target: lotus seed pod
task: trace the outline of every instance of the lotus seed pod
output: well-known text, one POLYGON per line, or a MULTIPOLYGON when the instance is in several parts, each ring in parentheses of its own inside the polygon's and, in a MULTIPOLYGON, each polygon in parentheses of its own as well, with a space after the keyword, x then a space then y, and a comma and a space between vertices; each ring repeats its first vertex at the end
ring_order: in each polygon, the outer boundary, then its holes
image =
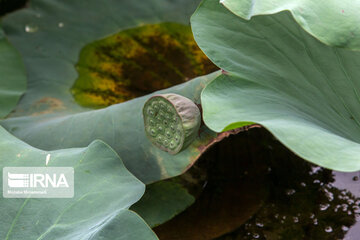
POLYGON ((175 94, 172 93, 168 94, 153 95, 144 105, 143 112, 145 131, 147 136, 153 144, 162 150, 170 153, 171 154, 176 154, 193 142, 197 135, 201 122, 201 115, 198 107, 188 98, 175 94))

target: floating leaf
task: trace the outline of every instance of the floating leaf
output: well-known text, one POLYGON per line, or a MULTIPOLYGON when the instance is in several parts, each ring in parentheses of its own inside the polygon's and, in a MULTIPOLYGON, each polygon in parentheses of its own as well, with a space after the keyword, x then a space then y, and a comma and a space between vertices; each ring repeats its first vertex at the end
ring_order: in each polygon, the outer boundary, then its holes
POLYGON ((331 47, 322 43, 307 33, 294 20, 289 12, 283 12, 272 15, 257 16, 248 21, 236 16, 215 0, 205 0, 192 18, 192 28, 198 44, 211 60, 224 70, 224 74, 209 84, 202 93, 203 115, 205 123, 214 131, 224 131, 254 122, 261 124, 273 134, 285 145, 304 159, 325 167, 341 171, 354 171, 360 169, 359 157, 360 153, 360 97, 360 52, 331 47))

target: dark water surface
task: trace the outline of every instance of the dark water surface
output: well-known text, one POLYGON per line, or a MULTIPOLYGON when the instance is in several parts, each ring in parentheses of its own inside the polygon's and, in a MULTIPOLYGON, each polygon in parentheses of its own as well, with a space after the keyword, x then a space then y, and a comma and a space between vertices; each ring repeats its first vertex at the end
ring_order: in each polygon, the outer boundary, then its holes
POLYGON ((223 240, 253 239, 320 240, 325 239, 334 240, 339 239, 356 240, 360 239, 360 178, 359 173, 344 173, 331 171, 314 165, 298 157, 286 148, 264 129, 253 129, 229 138, 223 141, 204 155, 197 164, 207 168, 207 178, 201 195, 192 206, 172 220, 156 228, 155 231, 161 240, 173 239, 200 240, 212 239, 223 240))
POLYGON ((254 130, 245 134, 255 142, 257 138, 260 143, 254 143, 269 156, 260 160, 256 154, 251 160, 259 164, 266 164, 268 170, 265 183, 269 191, 267 198, 261 208, 246 223, 236 230, 219 238, 224 240, 231 239, 345 239, 355 240, 360 239, 360 188, 359 173, 345 173, 328 170, 311 164, 299 158, 286 149, 277 141, 263 130, 254 130))

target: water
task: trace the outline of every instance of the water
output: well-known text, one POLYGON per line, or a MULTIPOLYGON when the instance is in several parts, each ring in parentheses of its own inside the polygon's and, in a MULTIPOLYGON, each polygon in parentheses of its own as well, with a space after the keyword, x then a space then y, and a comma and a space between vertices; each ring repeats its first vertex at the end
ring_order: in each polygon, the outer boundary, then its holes
MULTIPOLYGON (((343 199, 346 199, 348 204, 350 204, 352 207, 351 211, 353 212, 356 222, 353 226, 342 226, 342 230, 347 233, 344 239, 347 240, 355 240, 359 239, 360 233, 360 220, 358 215, 360 212, 360 187, 358 179, 359 179, 360 172, 351 173, 347 173, 337 172, 333 172, 335 179, 334 186, 340 189, 345 189, 345 192, 350 192, 356 199, 349 198, 343 197, 343 199)), ((343 207, 345 208, 345 204, 343 207)))
MULTIPOLYGON (((239 240, 254 239, 253 233, 257 234, 256 239, 276 240, 281 239, 301 240, 305 239, 312 240, 333 240, 337 239, 358 240, 360 235, 360 190, 359 179, 360 173, 344 173, 328 170, 311 164, 295 156, 274 139, 266 134, 264 130, 254 130, 258 132, 251 132, 247 133, 250 142, 261 139, 263 143, 255 143, 256 153, 252 153, 252 165, 262 168, 272 169, 266 173, 266 183, 269 192, 266 200, 262 207, 243 225, 234 231, 216 239, 221 240, 239 240), (263 146, 267 145, 268 152, 263 146), (259 154, 265 156, 259 158, 259 154), (261 228, 257 224, 261 222, 261 228)), ((237 136, 233 141, 237 138, 242 138, 237 136)), ((236 147, 234 149, 242 150, 236 147)))
POLYGON ((26 24, 25 27, 25 32, 32 33, 34 33, 38 31, 38 26, 32 23, 28 23, 30 24, 26 24))
POLYGON ((332 171, 313 165, 290 152, 264 129, 254 129, 247 132, 241 133, 219 143, 202 157, 196 164, 202 164, 208 169, 208 176, 200 197, 188 210, 173 219, 178 219, 164 224, 163 228, 154 230, 164 240, 186 233, 186 240, 248 240, 252 239, 267 240, 335 240, 339 239, 352 240, 358 240, 360 235, 360 187, 358 179, 360 173, 343 173, 332 171), (244 214, 245 210, 250 208, 254 211, 244 214), (210 158, 214 162, 205 164, 210 158), (200 225, 204 220, 206 224, 200 225), (168 229, 173 229, 169 234, 168 229))
POLYGON ((333 231, 331 226, 327 226, 325 229, 325 232, 330 233, 333 231))

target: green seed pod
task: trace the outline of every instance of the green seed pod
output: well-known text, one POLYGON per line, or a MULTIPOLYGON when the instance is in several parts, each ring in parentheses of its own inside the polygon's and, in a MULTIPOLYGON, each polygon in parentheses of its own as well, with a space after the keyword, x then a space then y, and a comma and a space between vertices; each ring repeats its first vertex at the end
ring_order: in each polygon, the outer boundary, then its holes
POLYGON ((188 98, 175 94, 172 93, 168 94, 161 94, 152 96, 145 104, 143 108, 143 113, 145 129, 146 134, 152 143, 162 150, 170 153, 171 154, 176 154, 193 142, 197 136, 201 121, 201 115, 198 107, 188 98))

